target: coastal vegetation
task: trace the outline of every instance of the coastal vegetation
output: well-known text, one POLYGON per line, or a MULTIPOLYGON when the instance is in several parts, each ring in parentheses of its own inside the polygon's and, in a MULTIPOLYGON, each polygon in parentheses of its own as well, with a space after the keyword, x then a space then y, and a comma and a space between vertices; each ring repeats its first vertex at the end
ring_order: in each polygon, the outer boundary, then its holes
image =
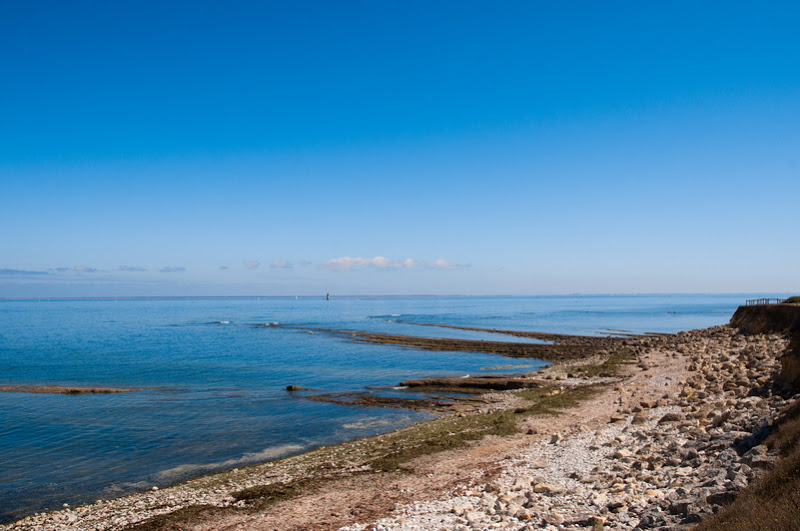
POLYGON ((800 296, 792 296, 783 301, 783 303, 800 304, 800 296))

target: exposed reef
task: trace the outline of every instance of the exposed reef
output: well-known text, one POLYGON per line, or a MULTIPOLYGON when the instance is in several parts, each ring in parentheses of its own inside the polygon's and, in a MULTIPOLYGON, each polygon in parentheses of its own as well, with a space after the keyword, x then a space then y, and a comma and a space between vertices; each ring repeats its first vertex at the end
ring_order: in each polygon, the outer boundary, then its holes
POLYGON ((530 332, 501 331, 490 329, 447 326, 449 328, 505 334, 533 339, 543 343, 533 343, 421 337, 391 334, 344 330, 316 329, 318 331, 342 336, 357 342, 395 345, 424 350, 441 351, 463 351, 489 353, 515 358, 531 358, 554 362, 581 359, 596 355, 605 355, 611 351, 642 342, 642 338, 601 337, 579 336, 530 332))
POLYGON ((38 393, 43 394, 83 395, 90 394, 113 394, 140 391, 143 389, 131 388, 90 387, 47 385, 4 385, 0 387, 0 392, 38 393))

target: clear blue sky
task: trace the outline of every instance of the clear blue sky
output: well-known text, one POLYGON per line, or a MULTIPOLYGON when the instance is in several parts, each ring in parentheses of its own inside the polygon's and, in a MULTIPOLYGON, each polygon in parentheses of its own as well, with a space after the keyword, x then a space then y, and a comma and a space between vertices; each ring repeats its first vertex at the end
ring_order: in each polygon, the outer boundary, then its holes
POLYGON ((800 292, 800 207, 800 9, 795 2, 454 2, 408 1, 318 2, 105 2, 10 0, 0 6, 0 297, 167 295, 440 294, 520 294, 678 292, 800 292))

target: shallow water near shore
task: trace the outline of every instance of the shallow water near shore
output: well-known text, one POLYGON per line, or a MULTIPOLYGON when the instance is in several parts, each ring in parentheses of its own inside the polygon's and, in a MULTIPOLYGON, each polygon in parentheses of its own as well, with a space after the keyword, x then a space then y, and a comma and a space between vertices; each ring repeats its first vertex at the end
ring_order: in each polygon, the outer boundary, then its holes
POLYGON ((285 388, 290 383, 326 393, 360 391, 369 386, 390 386, 407 379, 487 373, 486 368, 517 364, 521 361, 480 353, 419 351, 395 346, 355 343, 314 329, 339 329, 451 338, 524 341, 510 336, 409 324, 416 323, 576 334, 671 332, 724 324, 748 295, 680 296, 338 298, 327 301, 321 298, 39 301, 0 301, 0 385, 58 385, 141 388, 145 390, 121 394, 69 396, 52 394, 0 393, 0 464, 0 522, 69 503, 73 505, 171 483, 204 473, 248 464, 390 430, 429 418, 426 413, 392 409, 350 407, 302 399, 303 393, 288 393, 285 388))

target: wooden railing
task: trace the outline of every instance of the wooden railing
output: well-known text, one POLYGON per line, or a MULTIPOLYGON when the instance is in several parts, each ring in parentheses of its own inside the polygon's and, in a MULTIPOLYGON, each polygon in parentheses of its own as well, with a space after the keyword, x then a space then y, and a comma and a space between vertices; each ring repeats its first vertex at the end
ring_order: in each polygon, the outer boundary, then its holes
POLYGON ((746 306, 756 305, 771 304, 776 304, 782 302, 782 299, 776 298, 762 298, 760 299, 754 299, 746 300, 746 306))

